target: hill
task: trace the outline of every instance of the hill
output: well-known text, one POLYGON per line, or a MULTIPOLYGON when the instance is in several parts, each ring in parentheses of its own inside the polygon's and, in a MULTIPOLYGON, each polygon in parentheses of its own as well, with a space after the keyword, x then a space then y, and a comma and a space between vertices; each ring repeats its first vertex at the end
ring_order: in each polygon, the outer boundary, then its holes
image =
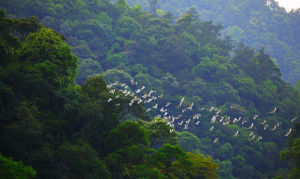
POLYGON ((223 25, 224 29, 222 31, 223 36, 230 35, 235 43, 242 42, 252 48, 257 49, 264 47, 267 53, 271 55, 272 59, 280 68, 283 75, 283 79, 294 85, 300 78, 300 48, 298 40, 300 36, 300 17, 299 9, 287 13, 284 8, 280 7, 275 0, 229 0, 225 1, 215 0, 175 0, 171 1, 155 0, 128 0, 129 4, 134 5, 140 4, 147 11, 160 13, 167 12, 172 12, 174 16, 181 17, 189 8, 195 8, 199 13, 200 18, 205 21, 213 21, 214 23, 223 25))
MULTIPOLYGON (((37 16, 41 24, 54 29, 62 39, 66 39, 74 54, 78 56, 78 73, 76 81, 81 87, 74 84, 77 60, 70 53, 70 48, 62 44, 49 48, 60 50, 56 55, 42 56, 47 50, 40 49, 40 45, 26 42, 17 51, 11 50, 12 59, 21 59, 20 67, 9 69, 8 75, 1 75, 4 93, 2 101, 9 101, 10 105, 3 104, 4 123, 2 129, 10 140, 2 140, 11 146, 1 151, 15 158, 22 152, 14 150, 15 143, 9 143, 15 140, 20 143, 18 136, 13 135, 14 127, 23 131, 23 120, 16 124, 12 122, 27 114, 32 118, 36 117, 45 127, 34 120, 29 120, 29 124, 41 129, 31 135, 43 134, 45 144, 38 146, 51 146, 47 154, 41 153, 39 157, 46 155, 56 168, 56 158, 66 161, 70 157, 92 150, 93 155, 89 157, 101 168, 106 168, 110 171, 117 170, 116 176, 127 175, 127 169, 131 172, 136 167, 135 163, 127 167, 128 160, 119 158, 125 151, 115 146, 107 136, 115 137, 129 132, 122 124, 118 125, 121 121, 149 121, 159 114, 163 123, 169 122, 164 134, 152 129, 148 132, 154 136, 162 137, 166 134, 173 136, 172 126, 179 132, 179 143, 187 151, 197 151, 212 156, 219 167, 218 174, 224 178, 255 178, 274 177, 280 174, 287 175, 290 166, 280 160, 279 156, 280 150, 287 147, 286 142, 300 113, 300 101, 299 90, 291 86, 281 79, 281 72, 264 49, 254 50, 242 44, 231 43, 230 38, 221 38, 221 27, 209 21, 203 21, 196 10, 192 9, 176 20, 171 14, 156 15, 145 12, 138 6, 131 7, 123 0, 115 2, 87 0, 70 1, 47 1, 43 2, 30 0, 19 3, 13 1, 1 2, 0 6, 6 9, 8 17, 24 17, 37 16), (100 156, 109 157, 113 163, 102 165, 104 158, 95 158, 97 151, 100 156), (56 57, 60 59, 71 59, 65 63, 46 60, 56 57), (146 93, 153 99, 149 102, 139 102, 146 93), (103 75, 111 89, 106 88, 103 78, 96 74, 103 75), (21 113, 23 108, 34 112, 21 113), (121 93, 112 95, 113 88, 121 93), (119 160, 123 161, 121 168, 117 165, 119 160), (31 69, 32 64, 37 64, 36 68, 31 69), (133 92, 136 97, 128 98, 133 92), (70 151, 75 153, 71 156, 67 155, 70 151), (22 58, 30 60, 30 64, 26 60, 22 62, 22 58), (111 146, 106 150, 105 145, 111 146), (137 93, 144 87, 144 91, 137 93), (19 73, 18 77, 11 78, 19 73), (119 98, 122 93, 124 98, 119 98), (10 95, 16 100, 11 100, 10 95), (72 140, 71 144, 65 143, 72 140)), ((37 24, 36 17, 28 20, 15 21, 18 26, 9 33, 17 31, 17 36, 22 42, 32 29, 31 23, 37 24)), ((183 154, 178 148, 159 149, 162 143, 174 144, 173 140, 153 139, 153 145, 148 144, 148 140, 140 139, 142 145, 163 152, 173 149, 183 154)), ((150 164, 141 161, 137 168, 145 171, 150 164)), ((23 155, 16 160, 27 160, 23 155)), ((63 171, 54 174, 60 175, 68 171, 63 171)), ((212 164, 210 168, 214 171, 216 167, 212 164)), ((36 164, 43 169, 43 164, 36 164)), ((162 166, 170 166, 169 162, 162 166)), ((162 174, 170 169, 162 170, 162 174)), ((139 175, 135 172, 128 174, 139 175)), ((30 153, 32 149, 26 149, 30 153)))

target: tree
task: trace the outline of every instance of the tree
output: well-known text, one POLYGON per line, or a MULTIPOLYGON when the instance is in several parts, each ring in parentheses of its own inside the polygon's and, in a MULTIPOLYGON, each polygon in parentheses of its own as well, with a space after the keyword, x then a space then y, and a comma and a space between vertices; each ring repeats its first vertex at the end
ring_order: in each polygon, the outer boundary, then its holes
POLYGON ((4 156, 0 153, 0 177, 3 178, 11 178, 22 179, 35 178, 35 177, 37 173, 31 166, 24 166, 22 162, 14 162, 12 158, 8 158, 4 156))
POLYGON ((134 38, 138 36, 141 30, 141 28, 139 24, 133 18, 126 16, 121 16, 123 17, 119 18, 116 24, 116 31, 120 36, 125 38, 128 39, 134 38))
POLYGON ((45 28, 42 28, 41 30, 35 33, 29 34, 23 47, 20 53, 20 60, 28 63, 35 67, 35 69, 41 74, 43 78, 56 87, 66 87, 72 84, 77 74, 77 62, 78 60, 76 56, 72 55, 71 49, 64 41, 61 35, 53 30, 45 28))
POLYGON ((91 59, 85 59, 81 61, 79 65, 79 73, 76 80, 79 84, 83 84, 87 79, 89 76, 102 73, 103 71, 102 67, 101 66, 98 62, 91 59))
POLYGON ((103 76, 101 75, 96 75, 88 78, 86 82, 82 85, 82 89, 85 94, 87 94, 88 97, 95 99, 99 98, 104 97, 107 92, 106 83, 106 82, 103 76))
POLYGON ((68 144, 68 143, 60 145, 57 151, 57 165, 61 175, 60 177, 75 178, 77 177, 82 178, 96 178, 101 177, 106 178, 110 178, 110 173, 101 159, 99 159, 97 152, 88 144, 84 142, 77 145, 68 144))
POLYGON ((179 142, 180 146, 188 152, 192 152, 200 150, 201 146, 201 142, 199 138, 193 134, 189 132, 185 131, 179 134, 179 142))
POLYGON ((288 177, 290 179, 299 178, 300 176, 300 123, 296 123, 295 125, 295 129, 290 140, 289 148, 288 148, 284 150, 280 153, 280 158, 285 160, 289 160, 293 162, 293 165, 294 167, 288 177))
POLYGON ((178 141, 177 134, 176 132, 172 133, 170 133, 170 130, 174 129, 170 127, 163 119, 159 118, 155 118, 150 122, 143 122, 143 124, 148 131, 149 131, 150 137, 150 147, 157 149, 161 147, 163 145, 168 143, 173 145, 177 144, 178 141))
POLYGON ((145 146, 149 146, 149 134, 147 130, 142 126, 139 123, 131 121, 126 121, 122 123, 119 126, 114 129, 111 130, 105 140, 106 151, 108 152, 112 152, 121 148, 132 145, 136 145, 140 144, 145 146))
POLYGON ((189 158, 193 163, 193 165, 192 165, 188 175, 191 177, 189 178, 201 178, 210 179, 217 178, 218 176, 216 172, 218 168, 217 164, 213 162, 211 157, 206 157, 202 154, 198 153, 191 153, 189 152, 188 154, 189 158))

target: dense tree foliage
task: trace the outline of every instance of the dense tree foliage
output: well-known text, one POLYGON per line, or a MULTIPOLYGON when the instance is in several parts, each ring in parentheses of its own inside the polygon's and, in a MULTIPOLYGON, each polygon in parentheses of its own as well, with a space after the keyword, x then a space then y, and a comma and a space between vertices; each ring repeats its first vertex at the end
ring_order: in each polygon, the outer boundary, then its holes
POLYGON ((267 52, 271 55, 273 60, 279 65, 283 74, 283 78, 293 85, 300 79, 300 71, 299 66, 300 62, 300 58, 299 54, 300 48, 298 41, 300 34, 300 20, 299 9, 288 12, 283 8, 279 6, 276 0, 228 0, 224 1, 218 0, 174 0, 170 1, 158 0, 154 1, 150 0, 127 0, 132 5, 140 4, 144 9, 154 14, 158 14, 171 12, 178 17, 183 15, 187 9, 194 8, 199 12, 201 19, 206 20, 210 20, 216 23, 220 23, 225 27, 222 32, 224 36, 229 35, 231 36, 234 43, 242 42, 250 46, 250 47, 258 49, 265 46, 267 52), (151 7, 155 7, 155 10, 151 10, 151 7))
MULTIPOLYGON (((10 17, 25 17, 29 19, 6 19, 2 13, 1 20, 1 45, 0 54, 2 59, 0 72, 1 106, 1 133, 0 137, 1 151, 5 156, 10 156, 32 166, 37 172, 37 176, 43 178, 73 177, 77 174, 81 177, 93 177, 99 175, 115 178, 161 178, 165 177, 214 178, 218 163, 218 174, 224 178, 269 178, 279 175, 287 175, 289 168, 284 161, 280 161, 279 151, 286 147, 286 131, 294 125, 289 121, 300 114, 300 101, 299 90, 282 81, 280 71, 272 59, 266 52, 270 52, 268 48, 256 50, 234 42, 229 38, 220 36, 222 27, 209 21, 202 21, 203 12, 191 9, 176 19, 170 13, 147 13, 138 6, 130 7, 122 0, 112 2, 104 0, 50 1, 25 0, 20 3, 15 0, 0 3, 10 17), (147 113, 142 105, 129 105, 130 98, 118 91, 114 94, 109 93, 106 82, 120 81, 129 84, 134 78, 138 83, 138 87, 144 86, 164 96, 163 101, 175 104, 185 96, 184 107, 194 102, 194 109, 213 106, 221 110, 222 115, 234 118, 241 117, 256 124, 255 131, 264 139, 260 141, 249 139, 249 130, 245 127, 232 123, 225 127, 220 123, 210 132, 212 114, 203 110, 200 125, 193 124, 184 132, 177 136, 177 132, 171 133, 166 121, 159 119, 150 120, 159 113, 153 112, 147 113), (32 15, 39 17, 41 24, 56 30, 40 26, 32 15), (269 127, 267 131, 261 123, 266 120, 269 127), (270 127, 280 123, 275 131, 271 132, 270 127), (68 45, 72 46, 72 52, 78 56, 78 69, 76 57, 71 54, 71 49, 68 45), (177 144, 181 145, 187 152, 199 152, 204 154, 184 152, 177 144), (276 113, 269 113, 274 107, 278 109, 276 113), (256 120, 252 119, 255 114, 259 116, 256 120), (89 155, 78 155, 89 151, 89 155), (117 99, 108 103, 109 98, 117 99), (233 136, 238 129, 239 135, 233 136), (220 141, 212 142, 217 137, 220 141), (78 70, 78 76, 73 82, 78 70)), ((168 112, 177 115, 181 113, 177 107, 168 112)), ((176 124, 175 127, 178 132, 183 132, 183 127, 176 124)), ((153 12, 157 1, 150 1, 153 12)))
POLYGON ((15 178, 22 179, 33 178, 36 176, 36 172, 32 167, 26 166, 23 165, 22 162, 16 162, 11 159, 12 158, 7 158, 0 154, 0 174, 1 178, 15 178))
POLYGON ((281 158, 285 160, 289 160, 291 163, 291 164, 293 167, 288 177, 289 179, 298 178, 300 177, 300 123, 296 123, 295 126, 295 132, 294 130, 289 140, 289 147, 281 152, 281 158))
POLYGON ((170 176, 174 178, 200 176, 206 178, 216 178, 217 164, 210 158, 197 153, 186 153, 177 143, 177 133, 169 133, 171 127, 159 118, 154 119, 162 121, 155 124, 151 124, 150 118, 141 105, 137 105, 129 110, 128 103, 131 97, 125 96, 119 92, 121 105, 117 106, 111 103, 107 103, 107 99, 112 96, 102 75, 95 75, 90 77, 80 86, 74 82, 77 72, 77 57, 71 53, 71 47, 66 44, 64 36, 51 29, 42 27, 37 23, 36 18, 22 19, 5 18, 4 12, 0 10, 1 14, 0 21, 1 31, 0 36, 1 66, 0 70, 1 74, 0 87, 1 94, 0 129, 0 178, 121 178, 166 178, 170 176), (24 166, 22 162, 15 162, 10 158, 4 157, 1 153, 7 156, 12 156, 30 166, 24 166), (132 116, 129 120, 123 116, 128 114, 132 116), (184 173, 177 170, 185 168, 184 173), (153 149, 149 144, 157 146, 153 149))

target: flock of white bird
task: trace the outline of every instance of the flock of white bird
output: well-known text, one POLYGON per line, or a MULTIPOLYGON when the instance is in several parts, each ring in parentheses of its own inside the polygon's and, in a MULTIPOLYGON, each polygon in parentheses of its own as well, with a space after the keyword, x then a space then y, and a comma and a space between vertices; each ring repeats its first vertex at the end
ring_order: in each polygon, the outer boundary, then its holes
MULTIPOLYGON (((191 123, 199 125, 201 120, 200 119, 201 115, 200 112, 196 113, 192 114, 186 112, 192 111, 193 107, 193 103, 185 107, 183 104, 185 99, 184 96, 179 102, 179 104, 171 104, 171 101, 164 104, 159 100, 163 98, 163 95, 155 95, 157 91, 151 90, 147 93, 145 85, 135 90, 131 90, 137 87, 138 83, 132 80, 129 85, 116 81, 114 83, 107 85, 107 87, 112 95, 114 95, 117 89, 126 96, 132 97, 128 105, 131 106, 135 103, 139 104, 142 103, 147 107, 146 112, 155 112, 159 114, 155 117, 159 117, 168 122, 166 123, 173 129, 170 129, 170 133, 174 132, 175 125, 178 127, 183 127, 183 130, 188 130, 191 123), (169 114, 168 110, 171 106, 174 107, 181 113, 175 116, 169 114), (183 117, 185 113, 187 116, 183 117)), ((249 130, 249 136, 250 140, 255 140, 259 141, 263 138, 253 132, 254 128, 254 122, 259 116, 255 114, 251 120, 245 120, 240 117, 236 118, 232 118, 232 120, 230 116, 219 116, 221 111, 217 108, 212 106, 213 107, 204 107, 199 109, 199 111, 203 111, 205 110, 214 114, 210 120, 211 126, 209 130, 211 132, 214 130, 218 123, 224 126, 231 124, 237 124, 239 123, 244 126, 249 130)), ((259 125, 262 125, 264 130, 275 131, 277 127, 279 127, 281 123, 277 122, 271 129, 265 120, 259 125)), ((108 103, 120 97, 120 95, 116 95, 107 100, 108 103)), ((289 128, 285 136, 289 136, 292 132, 292 128, 289 128)), ((268 113, 272 114, 276 113, 277 109, 275 106, 274 109, 268 113)), ((298 119, 295 116, 291 121, 291 123, 295 122, 298 119)), ((213 143, 215 143, 221 139, 219 138, 214 138, 213 143)), ((238 129, 233 136, 239 136, 239 131, 238 129)), ((115 105, 120 107, 120 102, 115 105)), ((155 120, 152 122, 156 122, 155 120)))

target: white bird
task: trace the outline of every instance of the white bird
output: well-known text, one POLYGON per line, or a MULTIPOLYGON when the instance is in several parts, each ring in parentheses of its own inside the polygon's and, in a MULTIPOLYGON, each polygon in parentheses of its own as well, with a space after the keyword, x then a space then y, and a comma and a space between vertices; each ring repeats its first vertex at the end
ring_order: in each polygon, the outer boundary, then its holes
POLYGON ((148 97, 150 97, 153 92, 154 94, 154 91, 152 90, 148 93, 148 97))
POLYGON ((222 116, 219 121, 221 123, 224 119, 224 117, 222 116))
POLYGON ((294 117, 291 121, 292 124, 297 118, 298 117, 294 117))
POLYGON ((147 111, 148 112, 152 109, 150 108, 148 108, 147 111))
POLYGON ((143 86, 142 85, 141 90, 144 90, 145 88, 145 86, 143 86))
POLYGON ((163 96, 162 94, 161 94, 162 95, 158 96, 161 100, 163 96))
POLYGON ((182 115, 179 115, 175 118, 178 119, 182 117, 182 115))
POLYGON ((138 101, 138 105, 139 104, 142 102, 143 102, 140 98, 138 101))
POLYGON ((131 102, 130 101, 129 106, 132 106, 133 102, 131 102))
POLYGON ((105 87, 110 88, 112 87, 112 85, 108 85, 105 87))
POLYGON ((264 125, 264 130, 266 130, 268 126, 269 125, 264 125))
POLYGON ((118 94, 117 96, 115 96, 116 99, 120 97, 118 94))
POLYGON ((112 100, 112 98, 109 98, 107 102, 111 102, 112 100))
POLYGON ((257 120, 255 119, 259 116, 258 115, 254 115, 253 120, 257 120))
POLYGON ((216 116, 213 116, 210 123, 215 123, 216 119, 216 116))
POLYGON ((281 126, 280 125, 280 122, 277 122, 277 127, 281 126))
POLYGON ((237 120, 239 119, 235 118, 234 119, 232 122, 235 123, 239 121, 237 120))
POLYGON ((149 103, 153 100, 151 99, 147 99, 149 100, 144 100, 144 103, 149 103))
POLYGON ((174 116, 170 117, 172 118, 172 124, 174 122, 176 118, 174 116))
POLYGON ((183 123, 183 119, 182 121, 177 124, 181 126, 183 123))
POLYGON ((251 139, 252 141, 255 137, 255 136, 254 134, 251 139))
POLYGON ((185 122, 188 123, 190 122, 190 119, 189 119, 185 122))
POLYGON ((160 110, 160 112, 164 113, 164 109, 163 106, 160 110))
POLYGON ((254 133, 255 132, 252 132, 248 135, 251 137, 254 133))
POLYGON ((208 130, 212 131, 214 128, 214 126, 213 126, 208 130))
POLYGON ((211 112, 214 108, 215 107, 211 107, 209 111, 211 112))
POLYGON ((167 107, 172 103, 169 102, 164 106, 167 107))
POLYGON ((277 125, 276 125, 270 130, 273 131, 276 129, 277 125))
POLYGON ((183 97, 181 100, 179 106, 178 104, 178 108, 181 107, 185 98, 183 97))
POLYGON ((152 107, 155 109, 157 109, 158 104, 157 104, 152 107))
POLYGON ((180 102, 180 103, 184 103, 183 102, 185 98, 183 97, 180 102))
POLYGON ((239 117, 238 120, 238 122, 243 118, 241 117, 239 117))
POLYGON ((138 99, 135 95, 133 99, 132 98, 133 103, 135 101, 139 101, 139 97, 138 99))
POLYGON ((230 123, 230 120, 226 119, 228 121, 225 122, 224 120, 223 125, 226 125, 230 123))
POLYGON ((271 114, 276 112, 277 108, 275 107, 272 112, 271 110, 269 113, 271 113, 271 114))
POLYGON ((193 106, 193 102, 187 109, 192 110, 193 106))
POLYGON ((200 114, 195 114, 193 118, 194 119, 200 119, 198 118, 202 115, 200 114))
POLYGON ((248 129, 252 129, 253 127, 253 122, 250 126, 249 128, 248 126, 248 129))
POLYGON ((220 138, 215 138, 213 142, 214 143, 216 143, 219 139, 220 138))
POLYGON ((186 109, 184 109, 183 108, 182 113, 186 112, 186 109))
POLYGON ((238 130, 234 135, 235 136, 237 136, 239 132, 238 130))
POLYGON ((206 108, 201 108, 198 110, 202 110, 201 111, 205 109, 206 108))
POLYGON ((230 117, 226 117, 228 118, 226 119, 229 125, 230 121, 230 118, 232 117, 228 116, 230 117))
POLYGON ((199 125, 200 121, 198 121, 197 120, 196 125, 199 125))
POLYGON ((136 83, 132 80, 130 81, 132 86, 133 85, 136 83))
POLYGON ((174 129, 170 129, 170 133, 173 133, 174 129))
POLYGON ((137 94, 141 92, 140 88, 139 90, 138 88, 136 91, 137 94))
POLYGON ((260 135, 257 139, 257 141, 263 140, 262 139, 262 137, 260 135))
POLYGON ((115 89, 113 89, 109 91, 109 93, 114 94, 115 93, 115 89))
POLYGON ((285 136, 289 136, 292 130, 292 128, 288 129, 290 130, 285 134, 285 136))
POLYGON ((264 125, 266 122, 266 120, 265 120, 260 124, 264 125))
POLYGON ((142 97, 144 100, 147 96, 147 95, 145 92, 144 95, 142 97))

